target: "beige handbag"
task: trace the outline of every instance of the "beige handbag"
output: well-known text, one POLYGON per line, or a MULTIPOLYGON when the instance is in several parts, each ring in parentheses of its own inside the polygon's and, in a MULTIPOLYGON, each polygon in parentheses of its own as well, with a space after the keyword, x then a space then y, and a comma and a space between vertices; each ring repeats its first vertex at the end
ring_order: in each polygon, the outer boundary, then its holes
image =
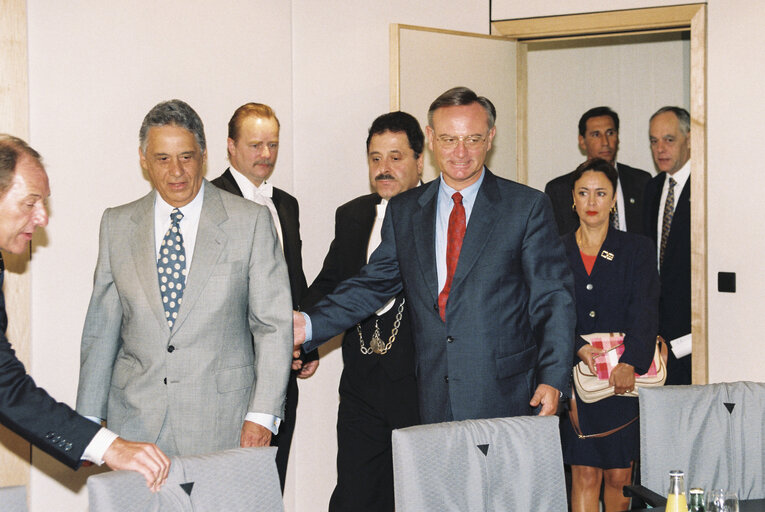
MULTIPOLYGON (((606 356, 602 362, 598 362, 598 375, 593 374, 585 362, 581 361, 573 368, 573 379, 576 393, 583 402, 592 403, 615 394, 614 386, 609 385, 608 377, 612 368, 618 364, 618 359, 623 352, 624 333, 594 333, 580 336, 591 344, 606 351, 606 356)), ((651 367, 647 373, 636 377, 634 390, 618 396, 637 397, 640 387, 655 387, 662 386, 666 379, 667 345, 661 337, 657 335, 657 342, 651 367)))

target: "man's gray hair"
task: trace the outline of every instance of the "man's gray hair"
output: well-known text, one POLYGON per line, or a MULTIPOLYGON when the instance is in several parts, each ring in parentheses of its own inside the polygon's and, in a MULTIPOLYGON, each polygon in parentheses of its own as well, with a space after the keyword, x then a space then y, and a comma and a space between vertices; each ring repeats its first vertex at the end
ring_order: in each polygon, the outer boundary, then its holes
POLYGON ((142 153, 146 152, 148 130, 152 127, 157 127, 169 125, 175 125, 188 130, 193 134, 202 152, 206 151, 206 140, 202 121, 198 114, 186 102, 176 99, 160 102, 152 108, 147 114, 144 119, 139 132, 139 142, 142 153))
POLYGON ((433 115, 435 111, 441 108, 453 106, 463 106, 477 103, 483 107, 487 114, 488 126, 489 130, 494 127, 496 119, 496 110, 492 102, 487 98, 482 96, 478 96, 475 92, 466 87, 455 87, 440 95, 430 106, 428 113, 428 123, 431 128, 433 127, 433 115))
POLYGON ((671 106, 666 106, 661 108, 652 115, 649 121, 649 124, 657 116, 666 112, 670 112, 675 114, 679 122, 679 126, 684 135, 688 135, 690 131, 690 116, 689 112, 685 109, 681 107, 671 106))
POLYGON ((23 140, 14 136, 0 133, 0 198, 4 197, 12 183, 18 161, 22 155, 26 155, 32 158, 42 167, 41 155, 23 140))

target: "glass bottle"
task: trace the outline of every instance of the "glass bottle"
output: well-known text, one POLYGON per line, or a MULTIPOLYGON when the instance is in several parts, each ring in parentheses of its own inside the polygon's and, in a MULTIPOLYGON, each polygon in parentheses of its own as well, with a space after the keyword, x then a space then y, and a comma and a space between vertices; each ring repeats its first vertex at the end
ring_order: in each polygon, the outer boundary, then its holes
POLYGON ((681 470, 672 470, 668 473, 670 478, 667 499, 667 503, 665 508, 666 512, 688 512, 688 508, 686 499, 684 481, 684 472, 681 470))
POLYGON ((705 501, 704 490, 701 488, 693 488, 689 490, 689 495, 690 505, 689 512, 705 512, 705 501))

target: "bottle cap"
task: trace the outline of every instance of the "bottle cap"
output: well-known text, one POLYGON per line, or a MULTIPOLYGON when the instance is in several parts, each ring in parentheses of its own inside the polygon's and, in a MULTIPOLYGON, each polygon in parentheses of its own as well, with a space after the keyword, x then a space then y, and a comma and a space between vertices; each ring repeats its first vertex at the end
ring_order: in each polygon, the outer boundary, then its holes
POLYGON ((689 492, 691 494, 704 494, 704 489, 702 488, 691 488, 689 492))
POLYGON ((669 472, 669 476, 684 476, 684 471, 682 470, 670 470, 669 472))

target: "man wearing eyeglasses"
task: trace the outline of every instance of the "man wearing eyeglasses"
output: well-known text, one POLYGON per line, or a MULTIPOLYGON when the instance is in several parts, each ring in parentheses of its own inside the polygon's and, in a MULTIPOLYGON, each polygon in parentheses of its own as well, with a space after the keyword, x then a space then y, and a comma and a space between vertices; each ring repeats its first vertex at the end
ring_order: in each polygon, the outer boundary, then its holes
MULTIPOLYGON (((230 167, 211 183, 226 191, 268 207, 287 263, 293 306, 296 310, 307 289, 307 285, 302 266, 301 243, 299 228, 299 211, 297 199, 286 192, 273 186, 267 181, 274 171, 279 149, 280 124, 273 109, 267 105, 253 102, 240 106, 229 121, 227 145, 230 167)), ((318 365, 318 352, 313 352, 304 363, 300 371, 292 371, 288 383, 284 419, 279 426, 278 433, 271 439, 271 446, 277 446, 276 463, 283 492, 290 448, 295 426, 298 392, 296 377, 307 378, 314 373, 318 365)))
POLYGON ((470 419, 555 413, 562 390, 567 390, 572 360, 575 317, 572 278, 556 228, 549 199, 543 193, 496 176, 483 166, 494 139, 496 110, 490 101, 460 86, 445 92, 432 103, 428 113, 427 142, 441 171, 441 178, 391 198, 383 224, 382 242, 358 276, 344 282, 305 315, 295 314, 295 343, 309 351, 379 308, 389 297, 403 290, 410 308, 415 347, 420 412, 423 423, 470 419))

